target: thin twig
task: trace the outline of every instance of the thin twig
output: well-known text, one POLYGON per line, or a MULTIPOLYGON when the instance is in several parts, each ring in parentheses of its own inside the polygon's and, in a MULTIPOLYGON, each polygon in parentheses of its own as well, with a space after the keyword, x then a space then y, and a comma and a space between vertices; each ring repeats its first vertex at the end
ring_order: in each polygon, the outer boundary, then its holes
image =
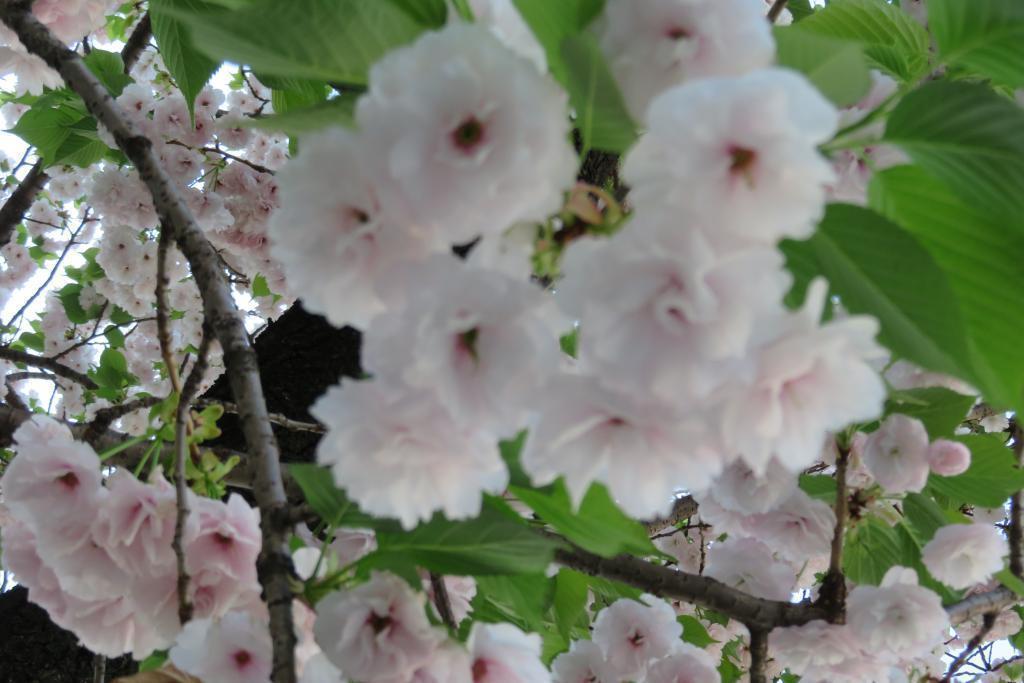
POLYGON ((105 683, 106 677, 105 673, 106 671, 106 658, 104 655, 96 654, 93 661, 93 683, 105 683))
MULTIPOLYGON (((1024 560, 1022 560, 1022 541, 1024 541, 1024 529, 1022 529, 1022 491, 1017 491, 1010 497, 1010 521, 1007 533, 1010 553, 1009 558, 1009 571, 1019 578, 1024 577, 1024 560)), ((1010 431, 1013 441, 1013 450, 1018 467, 1021 465, 1022 455, 1024 455, 1024 433, 1017 416, 1013 416, 1010 423, 1010 431)))
MULTIPOLYGON (((269 413, 268 417, 271 422, 284 428, 291 431, 302 431, 321 434, 326 433, 326 428, 318 423, 313 423, 294 420, 282 414, 276 413, 269 413)), ((226 413, 237 413, 239 408, 233 403, 230 402, 201 399, 195 402, 197 407, 204 407, 215 404, 221 406, 226 413)))
POLYGON ((203 300, 204 312, 223 349, 226 370, 240 414, 240 420, 255 474, 253 493, 261 514, 262 550, 256 567, 269 611, 273 656, 272 683, 296 683, 294 647, 297 641, 293 626, 291 578, 294 572, 289 549, 288 502, 282 478, 277 445, 267 414, 257 359, 223 271, 219 268, 217 254, 196 222, 172 178, 161 165, 150 140, 142 135, 76 53, 57 40, 31 13, 31 3, 24 0, 0 1, 0 19, 17 34, 27 51, 40 57, 51 67, 59 72, 67 85, 81 96, 87 110, 110 132, 121 150, 134 165, 153 198, 153 204, 163 225, 169 226, 179 247, 187 259, 203 300))
POLYGON ((453 633, 457 631, 457 624, 454 618, 450 600, 444 580, 443 576, 434 572, 430 572, 429 576, 432 590, 434 597, 434 602, 438 612, 443 622, 453 633))
POLYGON ((696 500, 691 496, 684 496, 675 500, 672 510, 668 516, 645 521, 643 523, 649 534, 653 534, 669 526, 672 526, 688 519, 697 513, 698 507, 696 500))
POLYGON ((0 359, 6 360, 27 365, 38 368, 48 370, 61 377, 78 383, 86 388, 95 390, 99 387, 91 378, 61 363, 54 358, 40 356, 7 347, 0 346, 0 359))
POLYGON ((975 650, 981 646, 985 638, 994 626, 998 613, 994 611, 984 614, 982 626, 978 632, 969 642, 948 668, 945 675, 940 683, 950 683, 957 672, 969 658, 975 650))
POLYGON ((785 8, 787 4, 787 0, 775 0, 767 14, 767 18, 770 23, 774 24, 785 8))
POLYGON ((820 592, 819 602, 829 613, 832 623, 843 624, 845 620, 846 582, 842 567, 842 555, 845 525, 848 512, 848 502, 846 476, 850 452, 848 447, 842 444, 837 444, 838 452, 835 477, 836 485, 836 497, 834 508, 836 521, 831 545, 829 568, 824 578, 820 592))

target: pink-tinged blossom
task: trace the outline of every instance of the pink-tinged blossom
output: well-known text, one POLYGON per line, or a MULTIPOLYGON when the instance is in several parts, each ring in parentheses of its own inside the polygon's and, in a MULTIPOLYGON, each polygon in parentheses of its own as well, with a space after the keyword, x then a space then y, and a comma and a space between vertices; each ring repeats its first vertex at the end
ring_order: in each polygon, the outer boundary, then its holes
POLYGON ((945 639, 949 621, 938 594, 917 584, 917 573, 912 569, 895 565, 888 570, 879 587, 861 584, 852 590, 847 601, 847 624, 864 649, 883 660, 906 659, 924 655, 945 639))
POLYGON ((302 297, 304 305, 311 311, 324 314, 336 326, 348 324, 363 327, 397 295, 389 285, 399 271, 428 254, 432 248, 422 234, 417 234, 395 221, 380 202, 380 181, 369 174, 365 160, 375 154, 352 131, 331 130, 309 138, 299 153, 278 176, 281 207, 270 219, 271 253, 284 269, 290 288, 302 297))
POLYGON ((758 597, 775 600, 788 601, 794 587, 796 578, 794 569, 786 563, 776 560, 770 548, 754 538, 730 538, 726 541, 712 544, 708 553, 705 575, 733 587, 758 597))
POLYGON ((647 117, 648 131, 626 157, 622 171, 637 207, 670 205, 721 232, 719 239, 771 245, 781 237, 801 238, 809 236, 823 213, 826 185, 835 178, 830 165, 817 151, 817 146, 831 137, 838 121, 835 109, 806 79, 794 72, 781 69, 763 69, 735 79, 706 79, 668 90, 652 102, 647 117))
POLYGON ((619 599, 598 614, 593 627, 593 641, 602 649, 609 671, 620 679, 635 680, 642 678, 651 662, 666 656, 672 652, 682 633, 682 625, 677 621, 674 609, 665 601, 650 595, 644 595, 641 602, 628 599, 619 599))
POLYGON ((118 4, 113 0, 38 0, 31 6, 34 16, 54 33, 59 40, 68 43, 79 40, 103 26, 106 12, 118 4))
POLYGON ((942 476, 955 476, 966 472, 971 463, 971 451, 967 446, 959 442, 946 439, 939 439, 932 442, 927 448, 927 458, 931 471, 942 476))
POLYGON ((552 663, 552 670, 554 683, 618 683, 621 679, 617 674, 612 672, 601 649, 595 642, 587 640, 579 640, 572 643, 569 650, 557 656, 552 663))
POLYGON ((364 161, 377 166, 376 174, 382 179, 381 202, 398 212, 396 219, 402 224, 430 230, 441 244, 465 243, 482 234, 496 234, 520 221, 542 221, 562 207, 562 195, 575 181, 577 158, 568 140, 567 94, 532 64, 503 45, 485 26, 454 23, 438 32, 427 33, 410 46, 395 49, 370 69, 370 90, 357 104, 356 118, 372 152, 364 161))
POLYGON ((556 370, 561 357, 556 336, 539 314, 547 296, 537 287, 495 272, 469 267, 449 256, 439 256, 414 271, 415 289, 404 308, 377 317, 365 332, 363 359, 364 367, 379 380, 402 383, 414 389, 434 389, 459 425, 480 425, 503 437, 511 437, 523 427, 528 412, 546 377, 556 370))
POLYGON ((871 655, 862 650, 859 642, 847 626, 830 624, 824 621, 816 620, 800 626, 774 629, 769 644, 773 657, 792 672, 801 676, 801 680, 810 683, 862 683, 873 678, 879 667, 874 663, 871 655))
POLYGON ((501 493, 507 484, 508 473, 493 437, 475 426, 458 423, 432 391, 389 386, 378 382, 346 382, 328 390, 310 410, 329 429, 318 447, 317 458, 320 463, 331 466, 336 480, 363 509, 372 514, 398 518, 407 530, 440 510, 450 519, 464 519, 479 514, 482 493, 501 493))
POLYGON ((709 653, 688 643, 680 642, 675 644, 673 652, 666 657, 651 664, 643 683, 720 683, 721 677, 717 669, 717 662, 709 653))
MULTIPOLYGON (((673 533, 672 534, 658 538, 654 542, 657 548, 677 559, 677 567, 683 571, 696 574, 700 572, 703 552, 701 539, 699 534, 673 533)), ((701 506, 702 513, 704 504, 702 501, 701 506)))
POLYGON ((880 413, 886 392, 883 382, 867 361, 885 353, 873 339, 879 327, 877 321, 865 316, 853 316, 820 324, 819 319, 827 293, 827 286, 823 279, 816 279, 809 287, 803 309, 786 317, 783 334, 757 351, 757 374, 750 386, 738 387, 726 397, 721 421, 723 438, 732 451, 738 453, 754 472, 762 472, 773 457, 792 472, 816 462, 829 433, 854 422, 875 418, 880 413))
POLYGON ((736 76, 769 66, 774 59, 775 49, 770 29, 758 0, 610 0, 600 30, 600 43, 632 114, 642 120, 651 100, 664 90, 688 81, 715 76, 736 76))
POLYGON ((217 619, 195 619, 186 624, 173 647, 169 650, 169 658, 176 668, 202 680, 220 683, 269 683, 272 667, 272 643, 267 625, 246 612, 232 611, 217 619))
POLYGON ((443 637, 428 621, 424 608, 424 595, 413 591, 402 579, 388 574, 374 573, 370 581, 351 590, 332 593, 317 604, 317 619, 314 629, 316 640, 329 660, 348 678, 359 681, 408 680, 417 669, 426 664, 443 637))
POLYGON ((831 506, 819 500, 812 499, 800 489, 796 489, 791 496, 774 509, 752 517, 746 525, 750 535, 777 549, 780 556, 798 566, 812 558, 828 555, 837 520, 831 506))
POLYGON ((232 494, 226 503, 205 498, 195 498, 192 514, 198 519, 199 529, 192 541, 185 546, 186 568, 190 576, 190 587, 197 615, 217 617, 237 606, 245 604, 254 593, 259 594, 255 563, 261 547, 261 542, 258 511, 249 506, 239 494, 232 494))
POLYGON ((600 481, 606 485, 615 499, 628 514, 641 518, 666 514, 671 508, 674 492, 680 488, 705 488, 722 467, 720 453, 709 445, 705 425, 695 419, 686 419, 671 405, 646 397, 615 390, 594 377, 556 374, 537 398, 537 418, 530 430, 522 456, 522 465, 536 485, 546 485, 563 475, 574 505, 578 505, 592 481, 600 481))
POLYGON ((996 527, 982 524, 954 524, 940 528, 922 550, 922 559, 931 574, 940 581, 956 589, 961 589, 987 580, 1003 568, 1003 559, 1008 553, 1007 541, 996 527))
POLYGON ((477 622, 470 633, 468 645, 472 662, 471 669, 474 683, 551 683, 551 675, 541 661, 542 640, 537 634, 525 633, 510 623, 492 624, 477 622))
POLYGON ((705 497, 712 497, 722 508, 745 515, 751 515, 767 512, 777 507, 789 498, 797 488, 797 480, 789 470, 776 462, 770 462, 761 476, 756 475, 752 470, 741 462, 736 462, 726 468, 705 493, 701 495, 702 503, 705 497))
MULTIPOLYGON (((456 623, 463 621, 472 611, 471 603, 477 592, 476 580, 470 576, 452 576, 444 575, 442 579, 446 590, 453 617, 456 623)), ((434 614, 440 619, 436 609, 436 599, 430 579, 421 570, 423 590, 428 595, 428 601, 434 614)))
MULTIPOLYGON (((461 644, 448 640, 443 643, 434 650, 426 664, 415 671, 408 683, 475 683, 470 654, 461 644)), ((386 683, 398 683, 390 681, 386 683)))
POLYGON ((884 420, 879 428, 868 436, 863 449, 863 461, 879 484, 890 493, 919 492, 924 488, 930 471, 928 456, 929 440, 927 432, 920 420, 900 414, 892 414, 884 420))
POLYGON ((629 226, 609 240, 587 240, 574 243, 567 252, 556 296, 563 309, 581 322, 580 359, 609 381, 682 403, 705 398, 729 376, 731 366, 744 358, 757 318, 780 310, 781 297, 790 285, 779 254, 773 249, 750 249, 724 256, 715 253, 702 231, 678 226, 668 214, 640 212, 629 226))

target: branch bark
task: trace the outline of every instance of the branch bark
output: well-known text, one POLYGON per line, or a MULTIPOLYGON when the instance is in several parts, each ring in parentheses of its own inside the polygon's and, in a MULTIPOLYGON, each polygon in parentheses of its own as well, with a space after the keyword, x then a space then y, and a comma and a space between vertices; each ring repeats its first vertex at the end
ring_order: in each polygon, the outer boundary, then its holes
POLYGON ((139 132, 109 94, 76 54, 55 38, 31 13, 31 3, 24 0, 7 0, 0 5, 0 19, 16 32, 25 47, 59 72, 67 85, 82 97, 88 111, 112 134, 120 149, 133 164, 152 195, 155 208, 162 223, 172 229, 175 240, 188 261, 203 299, 204 315, 221 344, 227 372, 254 467, 253 492, 260 510, 263 542, 258 571, 270 615, 274 662, 272 676, 273 683, 296 683, 294 648, 296 643, 291 614, 292 592, 290 582, 293 570, 287 542, 289 532, 286 493, 283 485, 277 445, 267 413, 255 355, 216 253, 196 223, 173 180, 162 167, 149 139, 139 132))
POLYGON ((37 355, 5 347, 0 347, 0 359, 20 363, 34 367, 47 370, 61 377, 78 383, 89 389, 98 389, 96 383, 86 375, 67 366, 52 358, 37 355))
POLYGON ((768 630, 756 628, 748 627, 750 639, 750 649, 751 661, 749 671, 750 683, 767 683, 766 666, 768 658, 768 630))
POLYGON ((698 502, 691 496, 684 496, 675 500, 671 513, 668 516, 642 522, 649 534, 653 534, 667 527, 672 526, 686 520, 696 514, 698 510, 698 502))
POLYGON ((665 598, 677 599, 719 612, 746 624, 752 633, 757 629, 770 630, 775 627, 801 625, 814 620, 828 618, 825 610, 809 602, 792 603, 758 598, 710 578, 662 567, 629 555, 623 555, 612 558, 604 558, 579 548, 556 549, 555 561, 567 567, 589 575, 615 580, 665 598))

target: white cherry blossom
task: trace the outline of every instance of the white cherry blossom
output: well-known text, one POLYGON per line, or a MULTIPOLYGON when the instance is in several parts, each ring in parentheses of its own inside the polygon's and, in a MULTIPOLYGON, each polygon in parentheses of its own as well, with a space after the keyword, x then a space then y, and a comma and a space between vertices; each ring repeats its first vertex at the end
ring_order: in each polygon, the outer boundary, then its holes
POLYGON ((893 414, 886 418, 875 432, 869 434, 863 449, 863 461, 879 484, 887 491, 894 493, 921 491, 926 484, 929 472, 929 462, 928 458, 929 440, 924 425, 917 419, 900 414, 893 414))
POLYGON ((966 588, 974 584, 986 581, 1003 567, 1003 559, 1008 553, 1007 541, 995 526, 976 524, 953 524, 940 528, 922 550, 922 561, 935 578, 956 589, 966 588))
POLYGON ((625 680, 636 680, 643 676, 651 662, 666 656, 672 652, 682 633, 682 627, 676 619, 676 613, 666 601, 646 594, 641 602, 628 599, 619 599, 598 614, 593 627, 593 640, 602 650, 608 667, 607 671, 625 680))

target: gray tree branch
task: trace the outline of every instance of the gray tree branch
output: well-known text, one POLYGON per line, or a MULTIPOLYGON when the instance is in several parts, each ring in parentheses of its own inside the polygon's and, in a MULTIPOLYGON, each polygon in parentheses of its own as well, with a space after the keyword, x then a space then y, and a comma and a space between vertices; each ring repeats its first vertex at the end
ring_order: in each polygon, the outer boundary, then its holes
POLYGON ((287 500, 283 483, 277 446, 267 412, 255 354, 215 251, 196 223, 174 182, 160 164, 151 141, 137 130, 108 92, 76 54, 55 38, 31 13, 31 3, 24 0, 6 0, 0 4, 0 19, 16 32, 25 47, 59 72, 67 85, 82 97, 87 109, 113 136, 119 147, 133 164, 152 195, 155 208, 161 221, 172 230, 176 242, 188 261, 203 299, 204 316, 222 346, 228 378, 239 410, 240 421, 254 467, 253 492, 260 510, 263 544, 258 570, 269 612, 274 656, 272 679, 275 683, 296 683, 294 649, 296 642, 291 613, 292 592, 290 582, 293 572, 287 541, 289 534, 287 500))

